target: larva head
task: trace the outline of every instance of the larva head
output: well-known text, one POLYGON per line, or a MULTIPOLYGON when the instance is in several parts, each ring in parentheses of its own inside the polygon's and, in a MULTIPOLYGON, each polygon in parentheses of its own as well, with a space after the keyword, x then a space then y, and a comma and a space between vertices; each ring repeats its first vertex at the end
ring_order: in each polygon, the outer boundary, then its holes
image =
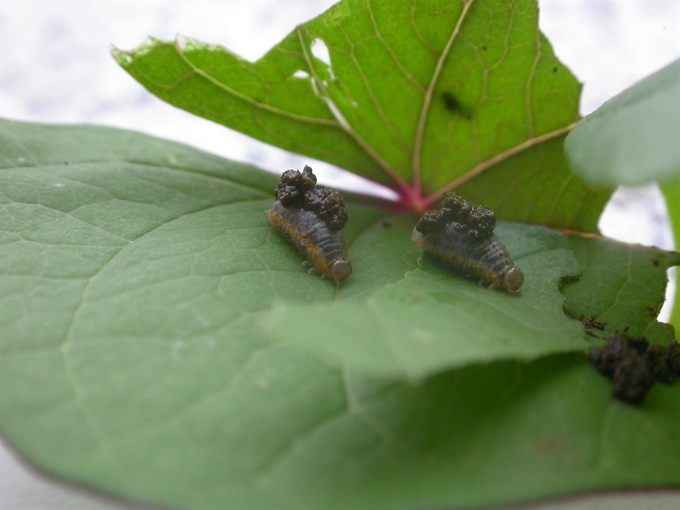
POLYGON ((502 286, 511 292, 515 292, 523 285, 524 279, 522 271, 516 267, 507 266, 502 270, 503 277, 503 281, 502 286))
POLYGON ((352 267, 349 261, 346 258, 342 257, 337 259, 332 263, 331 268, 331 272, 332 276, 337 282, 341 282, 348 278, 352 272, 352 267))

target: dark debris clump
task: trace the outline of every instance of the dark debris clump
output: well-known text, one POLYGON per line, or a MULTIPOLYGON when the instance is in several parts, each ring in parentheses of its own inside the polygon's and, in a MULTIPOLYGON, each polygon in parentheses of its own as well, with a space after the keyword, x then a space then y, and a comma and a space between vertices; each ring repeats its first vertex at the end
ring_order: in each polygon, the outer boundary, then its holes
POLYGON ((417 223, 415 228, 420 232, 425 235, 427 235, 433 232, 441 231, 445 225, 440 210, 435 210, 427 212, 421 217, 417 223))
POLYGON ((674 384, 675 375, 669 364, 668 354, 667 349, 660 345, 652 345, 645 354, 646 358, 646 364, 654 378, 658 381, 665 384, 674 384))
POLYGON ((440 208, 424 214, 416 225, 416 230, 425 235, 442 230, 452 223, 456 223, 456 230, 463 232, 472 242, 480 242, 487 239, 492 235, 496 222, 494 212, 483 206, 473 207, 465 200, 454 192, 444 194, 440 208))
POLYGON ((680 343, 674 342, 667 347, 668 363, 671 369, 676 376, 680 378, 680 343))
POLYGON ((622 359, 630 356, 633 351, 630 340, 623 335, 615 335, 609 339, 606 345, 602 348, 593 349, 590 353, 591 360, 598 371, 609 378, 613 377, 616 367, 622 359))
POLYGON ((342 196, 338 192, 329 190, 321 185, 317 185, 317 179, 310 166, 305 166, 302 172, 295 170, 288 170, 283 173, 275 192, 276 199, 285 207, 299 207, 316 213, 333 230, 341 230, 348 221, 348 217, 342 196))
POLYGON ((312 190, 316 185, 317 180, 310 167, 306 165, 302 172, 295 170, 288 170, 283 173, 276 189, 274 190, 276 198, 285 207, 289 207, 292 205, 304 206, 304 197, 306 192, 312 190))
POLYGON ((348 217, 342 196, 337 191, 331 191, 321 186, 317 186, 313 189, 305 192, 305 209, 316 212, 318 216, 326 222, 332 230, 339 230, 343 228, 348 221, 348 217))
POLYGON ((636 405, 641 404, 655 381, 653 376, 644 362, 637 357, 632 356, 622 359, 616 366, 613 377, 613 393, 615 397, 623 401, 636 405))
POLYGON ((657 381, 666 384, 673 384, 675 377, 680 377, 680 348, 678 343, 674 342, 666 347, 659 345, 650 346, 648 341, 642 337, 631 337, 624 334, 617 334, 610 338, 605 347, 593 349, 590 354, 591 361, 599 372, 613 380, 613 393, 616 398, 632 404, 641 404, 650 388, 657 381))

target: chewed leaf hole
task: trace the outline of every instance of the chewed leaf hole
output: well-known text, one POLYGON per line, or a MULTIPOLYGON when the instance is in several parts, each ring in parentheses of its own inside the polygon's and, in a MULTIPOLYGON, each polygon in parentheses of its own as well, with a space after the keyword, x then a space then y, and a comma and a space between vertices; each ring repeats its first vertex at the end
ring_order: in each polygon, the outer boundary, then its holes
POLYGON ((323 40, 317 38, 313 40, 311 47, 311 51, 314 57, 321 61, 330 67, 331 65, 330 54, 328 48, 323 40))

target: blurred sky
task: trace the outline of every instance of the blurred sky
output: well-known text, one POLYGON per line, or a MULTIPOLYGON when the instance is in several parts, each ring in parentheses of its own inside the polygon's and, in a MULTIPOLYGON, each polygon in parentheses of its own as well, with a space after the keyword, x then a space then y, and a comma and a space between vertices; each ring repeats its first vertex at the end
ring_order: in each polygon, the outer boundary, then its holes
MULTIPOLYGON (((48 123, 93 123, 132 129, 190 144, 231 159, 246 161, 274 171, 294 167, 301 168, 308 160, 273 148, 186 113, 156 99, 119 68, 109 53, 111 45, 130 50, 150 36, 171 40, 177 33, 210 43, 223 45, 251 60, 260 57, 298 24, 319 14, 335 3, 331 0, 133 0, 0 0, 0 117, 48 123)), ((541 27, 553 44, 556 53, 584 85, 580 113, 590 113, 606 100, 642 78, 680 57, 680 0, 541 0, 541 27)), ((66 491, 23 469, 0 443, 0 508, 15 510, 96 510, 122 507, 66 491)), ((601 225, 604 232, 619 239, 672 248, 665 212, 656 188, 618 192, 601 225)), ((312 164, 326 183, 356 188, 360 181, 320 163, 312 164)))

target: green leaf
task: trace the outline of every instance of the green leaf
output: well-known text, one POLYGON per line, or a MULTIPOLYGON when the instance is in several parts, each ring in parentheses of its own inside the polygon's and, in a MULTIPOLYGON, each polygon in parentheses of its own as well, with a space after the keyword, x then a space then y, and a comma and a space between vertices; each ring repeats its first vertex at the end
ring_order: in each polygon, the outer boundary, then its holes
MULTIPOLYGON (((673 236, 675 241, 676 249, 680 248, 680 182, 661 184, 661 190, 664 196, 669 214, 673 236)), ((676 290, 676 294, 670 322, 675 328, 680 330, 680 295, 676 290)))
MULTIPOLYGON (((590 182, 611 185, 637 185, 659 181, 666 199, 676 245, 680 245, 680 173, 680 97, 680 59, 641 81, 610 100, 592 114, 584 118, 569 135, 565 143, 565 151, 574 170, 590 182)), ((676 300, 671 321, 676 327, 680 327, 680 303, 676 300)))
POLYGON ((641 81, 610 100, 593 113, 585 117, 568 136, 565 145, 565 151, 574 170, 589 181, 611 185, 638 185, 656 181, 678 181, 680 177, 680 121, 680 59, 641 81))
POLYGON ((590 335, 597 337, 610 335, 624 331, 631 335, 647 336, 652 342, 665 344, 674 339, 673 328, 656 320, 665 299, 665 293, 668 280, 667 272, 669 268, 680 264, 680 253, 663 251, 657 248, 619 243, 605 238, 585 238, 571 237, 570 243, 582 271, 580 279, 565 282, 561 289, 567 300, 564 312, 583 321, 590 335), (600 323, 596 328, 593 321, 600 323))
MULTIPOLYGON (((604 184, 640 185, 659 180, 666 201, 676 243, 680 240, 680 147, 677 142, 680 136, 680 59, 634 85, 608 101, 592 114, 584 118, 567 137, 564 148, 573 169, 589 181, 604 184)), ((676 328, 680 327, 680 300, 676 299, 670 321, 676 328)), ((658 307, 652 304, 652 309, 658 311, 658 307)), ((593 315, 585 310, 585 316, 593 315)))
MULTIPOLYGON (((463 366, 459 358, 429 369, 442 371, 415 384, 404 378, 370 377, 351 368, 333 366, 309 350, 273 342, 263 334, 279 307, 309 305, 309 310, 335 299, 339 307, 356 300, 385 299, 384 290, 413 284, 433 306, 453 295, 445 281, 470 296, 482 296, 474 313, 490 303, 515 308, 524 300, 539 300, 538 284, 529 280, 518 297, 484 289, 422 260, 405 237, 413 220, 352 203, 348 235, 357 272, 338 291, 332 283, 306 273, 297 254, 266 223, 264 216, 277 177, 179 145, 137 134, 105 128, 45 126, 0 121, 0 430, 24 456, 44 471, 125 497, 174 508, 237 509, 384 509, 497 504, 597 489, 678 485, 680 448, 675 434, 680 414, 678 387, 655 386, 641 409, 611 401, 609 381, 595 372, 581 355, 557 355, 530 362, 507 361, 463 366)), ((573 272, 564 236, 535 227, 504 225, 501 232, 517 259, 526 262, 527 274, 547 277, 545 297, 562 306, 554 287, 562 271, 573 272), (552 271, 530 261, 544 253, 553 254, 552 271)), ((543 320, 575 331, 582 326, 574 321, 569 328, 555 310, 543 320)))
POLYGON ((584 350, 588 344, 583 340, 583 325, 566 317, 562 310, 565 298, 558 290, 560 278, 579 275, 579 271, 565 236, 549 229, 511 224, 499 224, 496 231, 525 275, 525 284, 516 295, 490 290, 474 281, 452 275, 450 270, 428 257, 417 258, 421 253, 409 239, 414 224, 411 218, 393 217, 385 220, 390 226, 379 224, 368 230, 353 246, 352 253, 357 261, 355 278, 343 287, 336 302, 308 305, 286 304, 275 310, 267 330, 280 341, 312 348, 332 363, 359 369, 375 375, 416 381, 447 368, 506 359, 533 359, 549 353, 584 350))
POLYGON ((468 506, 504 504, 591 488, 620 488, 640 484, 677 486, 679 480, 680 442, 677 437, 677 420, 680 415, 680 387, 654 386, 643 408, 634 408, 610 399, 610 381, 596 373, 581 356, 561 355, 531 363, 501 362, 487 366, 477 365, 431 377, 416 386, 405 383, 377 383, 345 370, 343 382, 347 397, 347 407, 310 430, 268 466, 260 483, 265 490, 282 492, 294 484, 305 483, 304 499, 294 500, 298 507, 371 509, 412 508, 464 508, 468 506), (356 452, 353 461, 347 461, 347 451, 356 452), (331 503, 326 499, 328 492, 334 495, 331 503))
POLYGON ((365 0, 344 0, 314 20, 298 27, 257 62, 249 63, 226 49, 188 40, 169 42, 154 40, 130 52, 114 50, 114 55, 123 68, 155 95, 174 105, 274 145, 330 163, 394 188, 401 195, 402 208, 421 213, 447 190, 457 188, 473 201, 486 203, 504 219, 588 231, 595 231, 598 218, 611 190, 586 185, 571 173, 562 154, 562 140, 578 118, 579 83, 554 55, 551 46, 539 30, 537 0, 522 0, 510 3, 491 0, 442 3, 436 0, 399 2, 369 2, 365 0), (330 62, 325 62, 318 49, 327 48, 330 62))

